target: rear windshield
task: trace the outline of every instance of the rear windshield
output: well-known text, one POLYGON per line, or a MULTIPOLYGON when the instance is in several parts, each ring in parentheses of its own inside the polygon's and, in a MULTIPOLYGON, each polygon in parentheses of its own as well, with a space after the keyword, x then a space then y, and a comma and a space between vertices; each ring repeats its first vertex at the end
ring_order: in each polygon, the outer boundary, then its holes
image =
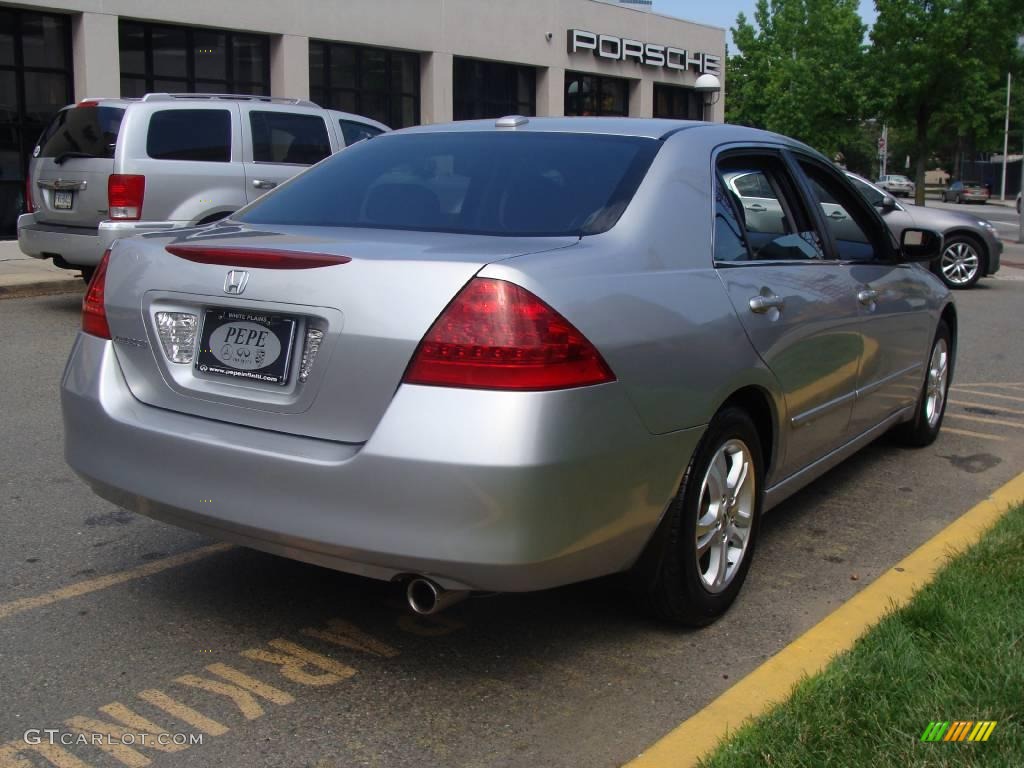
POLYGON ((75 107, 59 111, 49 125, 40 140, 40 150, 37 156, 54 158, 70 154, 75 157, 113 158, 119 129, 124 113, 124 108, 101 106, 75 107))
POLYGON ((434 231, 505 236, 547 236, 596 234, 612 228, 629 202, 661 144, 653 139, 588 134, 468 132, 385 135, 358 143, 318 165, 244 210, 235 220, 256 224, 301 225, 434 231))

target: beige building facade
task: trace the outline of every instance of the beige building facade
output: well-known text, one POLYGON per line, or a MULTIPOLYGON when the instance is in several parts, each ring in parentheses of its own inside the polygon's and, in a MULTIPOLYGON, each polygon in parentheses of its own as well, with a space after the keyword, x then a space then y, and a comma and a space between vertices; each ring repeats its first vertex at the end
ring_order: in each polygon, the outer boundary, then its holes
POLYGON ((173 0, 22 0, 16 5, 0 4, 0 28, 13 34, 0 36, 0 234, 11 225, 6 210, 15 211, 28 153, 52 114, 64 104, 86 98, 141 95, 147 92, 233 92, 313 99, 322 105, 363 114, 394 127, 515 113, 530 115, 626 115, 723 120, 723 100, 693 90, 698 76, 711 73, 724 83, 725 31, 620 4, 583 0, 173 0))

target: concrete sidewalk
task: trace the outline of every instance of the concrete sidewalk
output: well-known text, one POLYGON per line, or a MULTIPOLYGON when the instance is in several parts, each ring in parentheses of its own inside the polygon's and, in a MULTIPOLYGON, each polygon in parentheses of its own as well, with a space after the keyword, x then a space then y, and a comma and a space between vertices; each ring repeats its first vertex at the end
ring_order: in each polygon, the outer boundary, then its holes
POLYGON ((80 277, 78 271, 61 269, 54 266, 51 261, 31 258, 20 251, 16 240, 2 240, 0 244, 0 299, 15 297, 84 291, 85 283, 80 277))

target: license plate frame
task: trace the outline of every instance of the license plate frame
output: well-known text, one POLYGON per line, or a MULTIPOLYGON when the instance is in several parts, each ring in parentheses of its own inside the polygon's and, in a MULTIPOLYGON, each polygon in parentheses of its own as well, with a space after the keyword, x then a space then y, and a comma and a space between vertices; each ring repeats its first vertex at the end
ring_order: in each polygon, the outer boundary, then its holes
POLYGON ((74 191, 70 190, 53 190, 53 208, 56 210, 70 210, 73 208, 74 196, 74 191))
POLYGON ((260 383, 283 387, 289 383, 299 318, 282 314, 218 308, 207 308, 203 313, 203 323, 199 338, 199 350, 194 363, 194 370, 201 376, 247 383, 260 383), (278 344, 277 355, 271 363, 260 366, 258 356, 261 349, 266 353, 267 346, 273 349, 272 337, 278 344), (230 327, 222 334, 217 333, 219 329, 234 325, 238 328, 235 334, 230 327), (268 335, 260 338, 259 329, 265 330, 268 335))

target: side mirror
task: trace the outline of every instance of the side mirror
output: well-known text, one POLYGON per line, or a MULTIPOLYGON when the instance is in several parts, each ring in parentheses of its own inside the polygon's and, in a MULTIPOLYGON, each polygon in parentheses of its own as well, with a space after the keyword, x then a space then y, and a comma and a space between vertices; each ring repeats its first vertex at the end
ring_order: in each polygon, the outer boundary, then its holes
POLYGON ((895 198, 889 195, 884 195, 881 199, 876 202, 876 206, 884 212, 889 212, 896 209, 896 203, 895 198))
POLYGON ((929 262, 939 257, 942 251, 944 239, 940 233, 932 230, 907 228, 901 234, 900 261, 905 262, 929 262))

